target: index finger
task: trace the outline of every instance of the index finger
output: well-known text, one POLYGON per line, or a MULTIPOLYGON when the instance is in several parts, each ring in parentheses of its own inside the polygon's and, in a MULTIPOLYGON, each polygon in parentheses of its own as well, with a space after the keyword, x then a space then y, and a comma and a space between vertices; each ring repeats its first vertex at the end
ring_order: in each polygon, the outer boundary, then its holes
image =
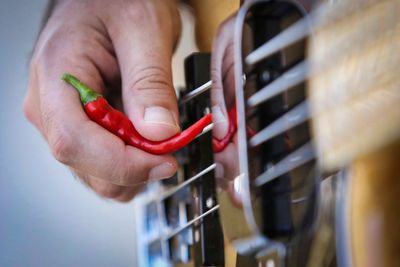
POLYGON ((60 161, 76 169, 118 185, 133 185, 145 181, 149 178, 165 178, 171 176, 175 173, 177 166, 175 159, 171 155, 158 156, 152 155, 133 147, 127 146, 116 136, 90 120, 85 113, 80 102, 77 92, 64 82, 59 79, 64 72, 70 72, 84 80, 95 90, 100 91, 103 86, 103 79, 91 61, 81 57, 76 51, 66 48, 56 53, 42 64, 39 71, 40 96, 41 102, 40 108, 43 119, 43 126, 46 138, 55 157, 60 161))

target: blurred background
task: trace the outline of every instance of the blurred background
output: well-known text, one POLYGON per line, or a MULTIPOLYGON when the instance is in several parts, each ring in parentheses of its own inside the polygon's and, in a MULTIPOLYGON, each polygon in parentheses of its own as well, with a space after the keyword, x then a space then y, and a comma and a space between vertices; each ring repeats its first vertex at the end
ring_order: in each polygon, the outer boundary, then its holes
POLYGON ((0 151, 0 266, 134 266, 135 253, 134 218, 132 204, 121 204, 105 200, 98 197, 72 176, 68 169, 53 158, 43 138, 25 119, 21 110, 27 84, 29 58, 47 2, 46 0, 24 1, 2 0, 0 6, 0 80, 2 84, 0 103, 1 108, 0 117, 1 126, 0 151))
MULTIPOLYGON (((1 0, 0 6, 0 80, 2 85, 0 103, 0 259, 0 266, 14 267, 47 266, 118 266, 135 266, 135 217, 132 203, 123 204, 101 199, 72 176, 69 170, 53 158, 43 138, 23 116, 22 105, 27 85, 29 59, 47 2, 46 0, 1 0)), ((193 43, 185 43, 184 47, 178 48, 183 56, 193 49, 193 43)), ((182 70, 182 55, 173 59, 179 74, 182 70)), ((173 79, 178 86, 183 84, 182 75, 178 75, 173 79)), ((185 32, 192 30, 185 27, 185 32)))

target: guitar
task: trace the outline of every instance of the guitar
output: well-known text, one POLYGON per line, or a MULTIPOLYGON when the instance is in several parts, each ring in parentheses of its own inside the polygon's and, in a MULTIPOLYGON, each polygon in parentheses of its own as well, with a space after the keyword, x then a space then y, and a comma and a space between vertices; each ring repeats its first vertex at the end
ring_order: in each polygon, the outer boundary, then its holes
MULTIPOLYGON (((367 221, 371 210, 378 215, 393 213, 393 200, 399 187, 393 187, 385 198, 377 198, 374 189, 379 183, 371 178, 379 173, 387 181, 392 181, 389 176, 398 175, 398 144, 398 127, 388 127, 392 138, 383 135, 374 146, 353 148, 344 137, 335 142, 324 136, 327 122, 335 124, 342 120, 324 120, 324 112, 315 112, 324 101, 314 96, 324 89, 324 75, 329 74, 328 78, 342 77, 341 73, 323 71, 335 56, 330 57, 318 52, 326 32, 342 18, 357 13, 357 5, 349 6, 344 3, 320 6, 311 12, 297 1, 258 1, 245 1, 238 13, 235 28, 235 99, 237 110, 237 139, 228 151, 212 157, 210 132, 203 134, 178 157, 182 167, 177 176, 168 182, 150 184, 146 192, 137 198, 137 209, 145 220, 138 223, 140 266, 336 266, 336 261, 342 266, 369 266, 383 266, 395 266, 396 255, 389 253, 377 254, 365 247, 364 237, 374 233, 373 229, 365 228, 361 222, 367 221), (217 162, 235 173, 223 190, 217 189, 213 173, 217 162), (340 155, 332 144, 341 144, 352 153, 340 155), (243 34, 244 24, 250 28, 250 39, 243 34), (252 44, 251 52, 243 49, 244 41, 252 44), (233 155, 237 159, 227 163, 223 159, 233 155), (254 135, 248 135, 248 126, 255 131, 254 135), (360 186, 360 178, 368 181, 360 186), (335 255, 335 238, 338 254, 335 255), (350 230, 356 227, 353 235, 350 230), (321 54, 323 59, 318 63, 321 54)), ((208 83, 209 77, 203 77, 209 61, 205 55, 194 55, 186 61, 188 91, 182 98, 181 113, 185 121, 190 122, 200 117, 209 106, 208 83)), ((395 246, 398 235, 384 235, 381 227, 378 238, 390 252, 395 246)), ((385 219, 384 224, 395 230, 395 216, 385 219)), ((372 8, 377 1, 362 0, 365 5, 372 8)), ((346 55, 345 50, 331 49, 338 56, 346 55)), ((373 221, 372 227, 379 227, 379 217, 373 221)), ((372 9, 365 9, 367 14, 376 19, 376 13, 367 13, 372 9)), ((387 118, 398 118, 399 110, 387 118)), ((396 1, 383 1, 392 3, 391 7, 398 8, 396 1)), ((355 129, 348 126, 348 132, 355 129)))
MULTIPOLYGON (((230 266, 229 259, 225 260, 225 244, 219 217, 219 212, 214 175, 215 166, 211 144, 211 131, 205 131, 193 142, 176 154, 180 167, 176 176, 162 182, 155 182, 148 185, 146 191, 136 197, 135 202, 137 217, 144 219, 136 221, 138 265, 143 267, 162 266, 230 266)), ((201 118, 206 112, 210 112, 210 58, 211 42, 219 24, 239 6, 239 1, 210 1, 188 1, 193 6, 195 15, 199 18, 197 27, 198 45, 202 53, 196 53, 188 57, 185 61, 185 67, 186 89, 180 92, 180 120, 189 125, 201 118)))
MULTIPOLYGON (((265 24, 269 31, 281 14, 288 14, 286 4, 295 4, 295 1, 250 1, 241 8, 235 30, 237 47, 235 52, 236 90, 236 104, 238 108, 238 150, 239 158, 244 155, 237 180, 242 191, 243 209, 250 234, 235 241, 238 249, 256 250, 258 258, 262 253, 255 245, 267 247, 266 251, 271 254, 271 247, 285 259, 285 264, 291 266, 293 257, 290 247, 290 241, 276 244, 275 232, 268 232, 268 215, 279 219, 263 202, 256 204, 257 196, 268 197, 271 192, 259 192, 261 186, 283 179, 285 175, 316 160, 317 171, 324 181, 319 187, 320 193, 327 176, 338 172, 337 200, 335 233, 329 218, 327 224, 322 224, 317 231, 311 228, 313 246, 305 251, 311 255, 306 261, 308 266, 327 266, 334 263, 328 240, 335 237, 338 254, 336 259, 341 266, 398 266, 400 261, 396 252, 400 241, 398 220, 399 214, 394 207, 400 188, 398 184, 400 156, 400 105, 399 77, 395 71, 400 67, 400 56, 397 50, 400 46, 399 21, 400 1, 355 0, 320 5, 309 15, 275 34, 258 47, 255 41, 255 50, 244 54, 242 48, 243 24, 259 19, 268 19, 268 14, 273 21, 265 24), (252 157, 253 149, 272 142, 282 134, 288 134, 290 142, 300 135, 298 127, 309 120, 313 140, 286 155, 282 159, 267 166, 262 174, 254 173, 254 166, 259 153, 252 157), (259 75, 258 67, 266 68, 270 77, 270 64, 287 62, 286 52, 306 39, 310 42, 307 59, 292 66, 255 90, 239 77, 254 71, 259 75), (254 116, 253 108, 263 104, 276 111, 272 103, 280 97, 288 101, 290 110, 274 120, 248 140, 244 128, 256 117, 256 128, 261 116, 254 116), (306 81, 307 85, 306 100, 290 108, 290 94, 306 81), (314 251, 322 251, 324 258, 314 251), (289 257, 284 257, 285 247, 289 257), (299 135, 290 135, 293 130, 299 135)), ((319 194, 319 210, 327 201, 325 195, 319 194)), ((260 38, 260 33, 252 30, 256 40, 260 38)), ((308 232, 300 231, 300 236, 306 236, 308 232)), ((271 155, 271 149, 261 149, 271 155)), ((284 238, 294 239, 289 233, 284 238)), ((256 83, 264 78, 256 77, 256 83)), ((332 217, 328 212, 324 217, 332 217)))
MULTIPOLYGON (((211 131, 204 132, 193 142, 176 154, 180 167, 176 176, 168 180, 149 184, 146 192, 142 193, 135 201, 138 213, 138 218, 144 218, 137 225, 139 240, 138 248, 142 257, 139 266, 224 266, 224 243, 222 231, 220 227, 214 175, 215 164, 213 160, 211 144, 211 131)), ((192 89, 200 87, 210 80, 209 71, 203 71, 209 69, 210 55, 205 53, 196 53, 186 59, 185 63, 186 77, 188 88, 186 95, 181 98, 180 111, 182 121, 190 125, 203 116, 205 112, 209 112, 210 100, 209 91, 197 96, 192 89)))
MULTIPOLYGON (((213 176, 214 164, 211 150, 210 135, 204 134, 199 140, 189 146, 181 157, 182 169, 172 184, 159 183, 150 185, 148 191, 135 199, 139 210, 145 220, 138 224, 138 234, 143 242, 138 244, 142 258, 139 266, 256 266, 267 262, 271 263, 271 257, 275 252, 272 248, 277 249, 279 254, 274 264, 278 266, 291 259, 293 267, 302 265, 307 257, 301 260, 302 242, 309 242, 309 238, 300 238, 313 224, 315 217, 314 201, 317 197, 318 179, 312 162, 286 174, 274 183, 262 187, 257 199, 236 192, 239 203, 232 203, 235 198, 231 192, 223 191, 216 192, 213 176), (255 206, 259 216, 265 216, 264 220, 254 227, 248 214, 252 212, 255 206), (224 251, 229 251, 229 245, 224 245, 224 239, 239 252, 239 257, 233 253, 224 258, 224 251), (219 219, 224 229, 224 238, 219 227, 219 219), (259 205, 260 200, 265 202, 264 206, 259 205), (288 239, 281 242, 277 239, 288 239), (251 205, 245 207, 244 202, 251 205), (203 191, 206 187, 209 192, 203 191)), ((263 14, 254 9, 254 14, 258 16, 255 28, 260 39, 254 41, 257 46, 306 14, 304 8, 291 2, 277 2, 270 2, 260 10, 263 14), (266 27, 270 22, 274 12, 278 12, 282 8, 281 17, 270 28, 266 27)), ((250 158, 245 156, 232 164, 242 163, 252 160, 259 162, 257 172, 261 173, 266 165, 276 162, 301 146, 310 138, 305 124, 299 128, 290 130, 285 134, 279 136, 265 146, 257 149, 259 156, 250 158), (273 150, 271 154, 261 152, 273 150)), ((297 90, 274 101, 272 109, 264 105, 255 118, 262 119, 252 126, 255 130, 260 130, 285 112, 304 99, 304 85, 297 90)), ((197 91, 206 85, 210 77, 204 77, 204 73, 208 73, 206 64, 197 63, 207 61, 204 55, 194 55, 186 61, 187 79, 187 89, 197 91), (202 73, 204 78, 198 79, 192 77, 198 77, 202 73)), ((194 102, 188 103, 191 93, 187 92, 182 98, 185 104, 181 110, 183 120, 190 122, 199 118, 209 104, 209 95, 203 94, 194 102)), ((275 76, 303 58, 305 54, 305 45, 301 44, 292 49, 287 49, 284 53, 285 62, 279 62, 269 68, 275 76)), ((263 79, 265 73, 264 66, 254 72, 253 79, 258 81, 252 90, 260 89, 270 81, 263 79)))
MULTIPOLYGON (((274 264, 279 267, 286 263, 290 266, 304 266, 308 255, 301 253, 304 249, 303 244, 310 242, 310 237, 303 238, 304 234, 312 227, 316 217, 316 203, 319 187, 319 178, 311 161, 299 168, 286 173, 275 182, 245 194, 244 185, 239 185, 240 190, 232 191, 215 190, 213 172, 215 165, 212 158, 210 133, 203 135, 183 152, 184 157, 178 155, 182 168, 172 182, 150 184, 146 192, 136 198, 138 217, 145 219, 137 224, 138 233, 141 237, 138 246, 141 258, 140 266, 259 266, 259 264, 274 264), (257 218, 264 218, 252 225, 253 211, 257 212, 257 218), (237 253, 229 253, 231 245, 237 253), (221 221, 224 235, 221 230, 219 221, 221 221)), ((308 142, 310 138, 307 125, 303 124, 300 128, 287 130, 272 141, 258 149, 256 156, 249 157, 242 152, 243 157, 232 163, 240 165, 250 161, 257 161, 257 167, 251 175, 256 176, 264 171, 265 166, 277 162, 308 142)), ((273 2, 263 1, 268 5, 252 9, 257 19, 255 29, 260 39, 254 41, 257 46, 306 14, 302 6, 285 1, 273 2), (281 12, 281 17, 270 27, 265 26, 271 23, 274 12, 281 12)), ((304 100, 304 86, 300 86, 297 90, 275 100, 272 107, 263 106, 254 117, 259 121, 251 125, 257 132, 300 102, 304 100)), ((206 87, 208 78, 203 73, 208 73, 206 64, 197 63, 207 61, 204 55, 194 55, 186 61, 187 79, 187 88, 196 92, 206 87), (197 79, 201 72, 204 78, 197 79)), ((189 103, 192 93, 186 91, 181 111, 184 120, 190 122, 202 116, 209 103, 209 95, 202 93, 195 102, 189 103)), ((292 49, 284 50, 285 63, 276 59, 276 64, 272 61, 267 64, 274 77, 305 57, 305 45, 301 44, 292 49)), ((259 90, 270 81, 265 79, 264 65, 246 78, 257 81, 252 91, 259 90)), ((233 184, 247 182, 249 170, 243 170, 233 184)), ((246 10, 251 5, 244 5, 241 10, 246 10)), ((247 137, 238 139, 247 143, 247 137)), ((244 105, 237 101, 238 108, 244 105)), ((239 122, 238 134, 242 127, 239 122)))
MULTIPOLYGON (((267 54, 257 52, 282 33, 287 31, 299 21, 304 22, 301 27, 309 27, 306 8, 296 1, 250 1, 244 3, 237 16, 235 28, 235 74, 236 82, 235 93, 238 122, 238 135, 234 150, 237 156, 238 166, 231 188, 219 194, 220 212, 224 232, 239 254, 252 256, 261 266, 306 266, 312 257, 310 247, 321 225, 326 226, 322 210, 321 189, 322 176, 316 167, 314 159, 315 154, 308 125, 309 114, 304 80, 291 85, 287 83, 300 78, 305 69, 306 38, 299 38, 286 45, 275 45, 275 50, 267 54), (250 29, 251 51, 244 51, 244 30, 246 24, 250 29), (249 136, 246 130, 249 126, 257 133, 253 136, 249 136), (231 224, 233 220, 239 221, 238 225, 231 224)), ((333 254, 326 256, 319 253, 317 257, 328 258, 326 267, 331 263, 333 254)), ((235 169, 236 161, 230 166, 226 164, 225 168, 235 169)))
POLYGON ((399 1, 374 1, 356 0, 325 6, 324 15, 316 18, 316 25, 321 25, 314 32, 310 49, 310 55, 315 70, 310 82, 310 97, 314 111, 313 130, 318 150, 317 154, 322 168, 329 171, 343 169, 339 182, 338 215, 337 233, 338 249, 341 266, 399 266, 400 260, 396 252, 400 243, 399 226, 399 210, 395 207, 400 190, 399 180, 400 176, 400 105, 399 77, 397 71, 400 66, 400 56, 398 52, 400 45, 399 19, 400 5, 399 1), (324 56, 324 50, 332 53, 324 56))

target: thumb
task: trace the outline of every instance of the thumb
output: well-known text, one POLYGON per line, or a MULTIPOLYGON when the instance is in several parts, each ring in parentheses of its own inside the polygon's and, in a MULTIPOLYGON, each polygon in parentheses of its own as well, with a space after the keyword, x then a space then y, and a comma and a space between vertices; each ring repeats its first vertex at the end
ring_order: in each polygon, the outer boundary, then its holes
POLYGON ((129 17, 117 18, 115 24, 118 29, 118 34, 111 34, 115 31, 110 31, 111 36, 118 59, 122 78, 122 90, 124 109, 141 135, 151 140, 158 141, 166 139, 180 132, 178 110, 176 93, 172 85, 172 78, 171 61, 173 50, 179 31, 179 26, 169 17, 164 14, 158 14, 162 8, 170 8, 161 4, 157 6, 145 5, 140 7, 136 6, 129 17), (150 15, 149 19, 144 19, 143 14, 133 15, 143 12, 150 15))

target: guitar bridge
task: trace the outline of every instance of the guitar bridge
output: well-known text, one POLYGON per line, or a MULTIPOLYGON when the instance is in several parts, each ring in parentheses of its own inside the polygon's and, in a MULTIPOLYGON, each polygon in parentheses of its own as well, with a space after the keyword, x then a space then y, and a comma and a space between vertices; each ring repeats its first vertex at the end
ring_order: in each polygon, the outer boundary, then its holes
MULTIPOLYGON (((224 241, 220 222, 214 175, 215 164, 213 160, 213 153, 211 143, 211 127, 206 128, 190 145, 175 153, 180 167, 175 177, 159 182, 152 182, 145 193, 138 196, 135 200, 139 212, 143 212, 137 216, 145 218, 145 221, 140 221, 136 228, 139 236, 140 266, 224 266, 224 241)), ((192 124, 210 111, 210 92, 211 85, 209 72, 210 60, 210 54, 196 53, 186 59, 185 68, 187 89, 183 91, 179 107, 181 118, 185 123, 182 128, 192 124)))

